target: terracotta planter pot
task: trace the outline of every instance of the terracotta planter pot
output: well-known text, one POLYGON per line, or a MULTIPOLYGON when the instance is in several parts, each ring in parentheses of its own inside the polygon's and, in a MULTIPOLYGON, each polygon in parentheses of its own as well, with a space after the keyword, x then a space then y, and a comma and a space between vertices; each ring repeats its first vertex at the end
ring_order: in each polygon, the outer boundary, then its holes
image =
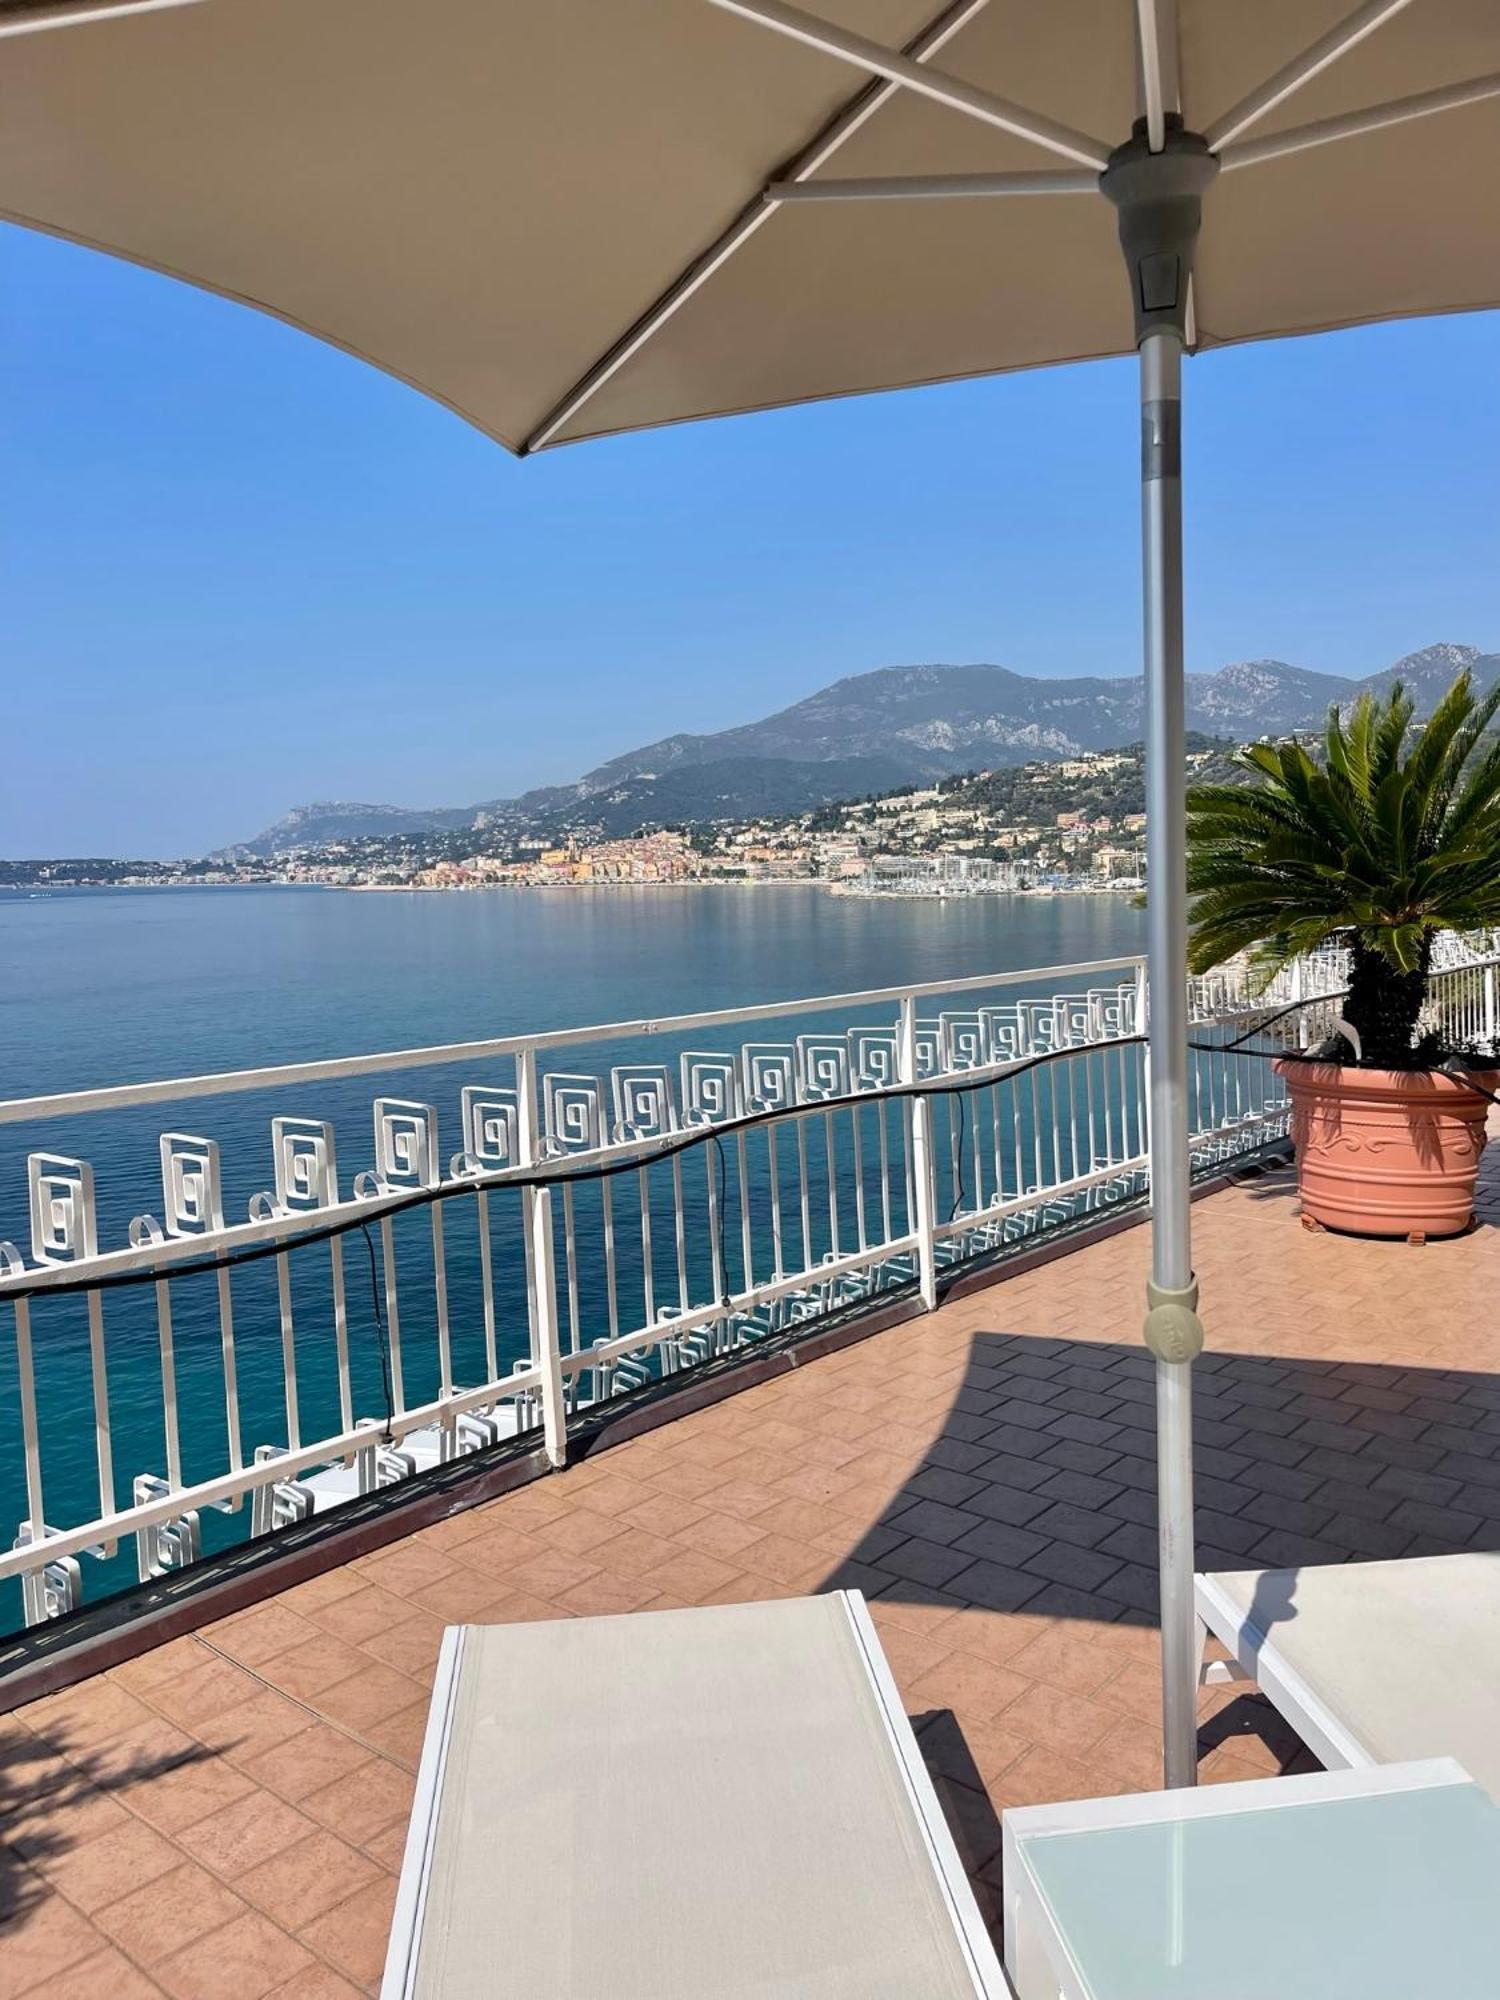
MULTIPOLYGON (((1460 1079, 1441 1072, 1398 1072, 1302 1062, 1278 1062, 1275 1066, 1289 1090, 1303 1214, 1329 1228, 1378 1237, 1457 1235, 1470 1226, 1478 1164, 1485 1145, 1489 1100, 1466 1087, 1460 1079)), ((1487 1090, 1500 1090, 1500 1072, 1474 1072, 1487 1090)))

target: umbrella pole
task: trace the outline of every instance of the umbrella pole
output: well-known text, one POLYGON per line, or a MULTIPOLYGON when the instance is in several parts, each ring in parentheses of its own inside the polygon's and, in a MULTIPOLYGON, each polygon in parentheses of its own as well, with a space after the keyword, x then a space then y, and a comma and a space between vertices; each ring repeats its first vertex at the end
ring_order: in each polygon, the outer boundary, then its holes
POLYGON ((1192 1438, 1192 1363, 1204 1343, 1191 1260, 1187 1033, 1185 763, 1181 453, 1181 375, 1191 275, 1204 193, 1218 169, 1200 136, 1187 133, 1174 113, 1153 151, 1145 119, 1111 157, 1100 188, 1116 206, 1136 321, 1142 428, 1142 527, 1146 735, 1149 1162, 1152 1210, 1152 1255, 1144 1336, 1155 1358, 1158 1456, 1158 1534, 1165 1785, 1176 1788, 1195 1784, 1198 1651, 1194 1597, 1192 1438))
MULTIPOLYGON (((1180 464, 1182 339, 1175 328, 1158 328, 1144 335, 1139 358, 1143 448, 1142 517, 1146 713, 1149 1048, 1149 1140, 1152 1219, 1150 1306, 1196 1303, 1190 1232, 1186 943, 1182 505, 1180 464)), ((1158 1519, 1165 1785, 1189 1786, 1196 1782, 1197 1647, 1193 1590, 1192 1358, 1168 1359, 1156 1351, 1158 1519)))

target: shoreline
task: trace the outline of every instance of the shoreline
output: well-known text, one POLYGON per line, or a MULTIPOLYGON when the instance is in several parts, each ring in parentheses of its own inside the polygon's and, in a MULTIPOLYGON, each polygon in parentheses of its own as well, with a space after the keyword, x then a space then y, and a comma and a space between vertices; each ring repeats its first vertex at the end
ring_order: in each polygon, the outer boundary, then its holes
POLYGON ((157 893, 285 890, 351 894, 426 895, 510 893, 538 890, 573 892, 593 891, 730 890, 734 891, 816 889, 845 900, 961 903, 997 898, 1042 900, 1082 896, 1133 897, 1143 893, 1143 885, 1115 886, 1084 881, 1072 884, 1014 889, 982 886, 908 890, 859 888, 823 877, 774 877, 756 880, 691 878, 680 881, 595 881, 435 883, 346 883, 322 881, 162 882, 59 882, 46 884, 0 883, 0 894, 20 900, 49 900, 59 896, 96 893, 157 893))

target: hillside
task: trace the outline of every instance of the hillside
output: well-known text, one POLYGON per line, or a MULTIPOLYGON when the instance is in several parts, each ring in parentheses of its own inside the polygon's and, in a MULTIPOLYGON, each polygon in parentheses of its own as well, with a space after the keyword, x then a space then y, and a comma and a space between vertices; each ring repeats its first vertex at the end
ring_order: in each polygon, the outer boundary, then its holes
MULTIPOLYGON (((1139 675, 1047 680, 995 665, 887 667, 846 678, 767 718, 713 734, 676 734, 610 759, 571 785, 548 787, 466 808, 416 810, 380 805, 323 803, 301 807, 231 853, 267 855, 344 840, 485 826, 549 832, 588 827, 621 834, 643 825, 797 810, 909 783, 1129 745, 1144 735, 1143 687, 1139 675)), ((1366 688, 1383 691, 1399 677, 1426 709, 1465 664, 1485 688, 1500 677, 1500 654, 1441 642, 1356 681, 1264 658, 1187 676, 1187 726, 1208 736, 1246 739, 1318 728, 1332 702, 1348 703, 1366 688)))

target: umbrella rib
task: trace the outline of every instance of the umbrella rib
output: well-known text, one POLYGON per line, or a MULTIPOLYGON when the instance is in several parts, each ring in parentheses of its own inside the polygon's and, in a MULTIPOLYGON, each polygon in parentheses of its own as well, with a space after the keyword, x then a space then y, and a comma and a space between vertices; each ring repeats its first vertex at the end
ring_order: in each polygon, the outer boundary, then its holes
POLYGON ((1262 138, 1226 146, 1220 155, 1223 171, 1244 167, 1500 96, 1500 72, 1484 76, 1295 127, 1262 138))
POLYGON ((1210 125, 1205 135, 1210 149, 1216 151, 1240 137, 1244 132, 1408 6, 1412 0, 1367 0, 1360 6, 1210 125))
MULTIPOLYGON (((758 191, 708 247, 669 284, 630 328, 585 371, 519 446, 523 457, 543 448, 741 247, 768 221, 776 208, 758 191)), ((889 80, 870 80, 834 114, 783 171, 783 178, 799 180, 815 172, 896 93, 898 86, 889 80)), ((916 63, 938 53, 988 4, 988 0, 951 0, 906 46, 905 53, 916 63)))
POLYGON ((1164 147, 1166 116, 1180 111, 1177 10, 1175 0, 1137 0, 1136 8, 1139 37, 1141 94, 1150 151, 1159 152, 1164 147))
POLYGON ((948 74, 928 68, 900 52, 816 17, 782 0, 708 0, 710 4, 782 34, 833 58, 845 61, 1006 132, 1029 140, 1074 162, 1103 171, 1111 150, 1105 143, 948 74))
POLYGON ((0 38, 105 21, 197 3, 197 0, 37 0, 37 4, 27 4, 7 6, 0 14, 0 38))
POLYGON ((1087 169, 1053 171, 902 176, 771 182, 762 197, 769 203, 969 197, 1003 197, 1087 193, 1099 193, 1098 175, 1087 169))

